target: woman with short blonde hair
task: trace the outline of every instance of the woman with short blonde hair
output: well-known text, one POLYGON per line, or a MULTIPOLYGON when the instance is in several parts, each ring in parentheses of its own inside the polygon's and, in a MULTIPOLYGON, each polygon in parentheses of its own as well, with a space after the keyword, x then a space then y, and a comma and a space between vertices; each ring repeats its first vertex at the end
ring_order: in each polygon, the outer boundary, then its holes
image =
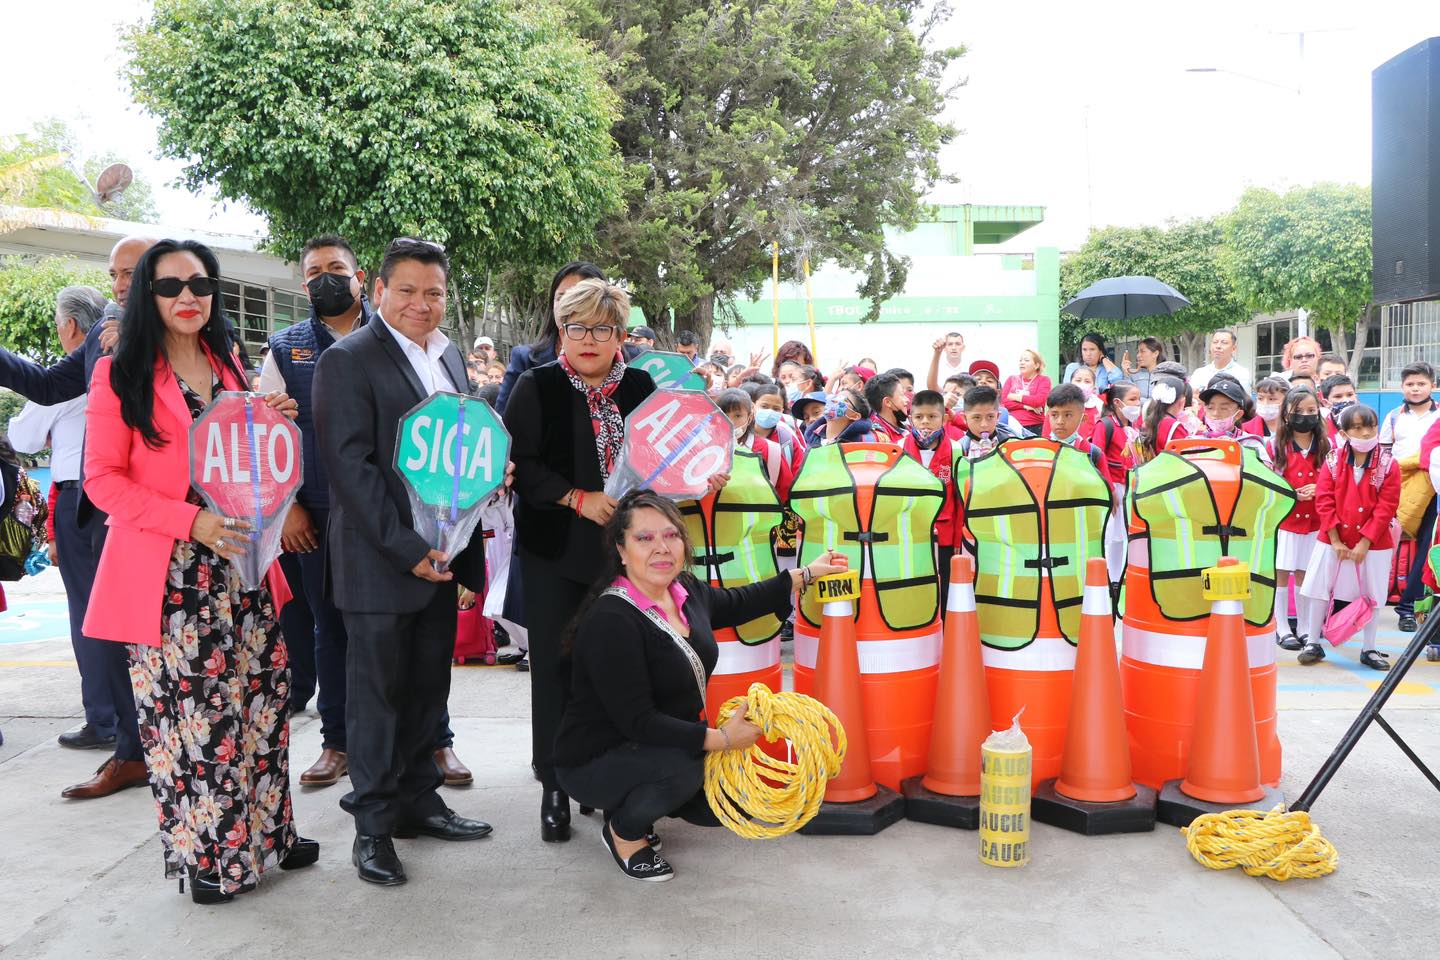
MULTIPOLYGON (((632 308, 627 291, 603 279, 585 279, 573 286, 561 299, 556 309, 556 321, 564 335, 564 325, 573 320, 593 321, 611 324, 619 328, 622 340, 632 308)), ((566 337, 562 335, 560 341, 562 349, 566 342, 566 337)))

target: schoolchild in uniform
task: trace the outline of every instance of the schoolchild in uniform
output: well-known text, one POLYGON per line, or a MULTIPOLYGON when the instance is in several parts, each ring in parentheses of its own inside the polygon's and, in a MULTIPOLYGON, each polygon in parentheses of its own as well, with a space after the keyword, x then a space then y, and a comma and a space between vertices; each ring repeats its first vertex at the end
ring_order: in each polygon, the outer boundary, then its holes
MULTIPOLYGON (((1340 444, 1331 452, 1319 474, 1315 500, 1319 520, 1318 537, 1305 568, 1309 571, 1301 590, 1301 631, 1318 640, 1322 621, 1328 614, 1331 599, 1353 601, 1365 595, 1382 607, 1386 599, 1396 534, 1393 528, 1400 495, 1400 472, 1390 452, 1379 447, 1379 419, 1374 409, 1358 403, 1343 409, 1334 419, 1340 444)), ((1360 663, 1379 671, 1390 669, 1386 655, 1376 650, 1377 620, 1373 618, 1365 628, 1360 663)), ((1312 639, 1296 658, 1303 664, 1316 663, 1326 655, 1319 643, 1312 639)))

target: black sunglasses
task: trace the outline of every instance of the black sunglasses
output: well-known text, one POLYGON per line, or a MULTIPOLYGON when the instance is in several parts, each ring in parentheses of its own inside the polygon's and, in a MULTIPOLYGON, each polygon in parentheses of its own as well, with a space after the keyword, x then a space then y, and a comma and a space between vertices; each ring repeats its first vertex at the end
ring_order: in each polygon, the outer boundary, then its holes
POLYGON ((165 277, 155 278, 150 285, 152 292, 160 296, 168 298, 174 298, 179 296, 182 290, 188 287, 196 297, 206 297, 214 295, 218 289, 219 283, 217 279, 207 276, 198 276, 187 279, 183 279, 175 277, 165 277))
POLYGON ((419 248, 440 253, 445 253, 444 245, 436 242, 413 237, 399 237, 393 239, 390 244, 391 249, 419 248))

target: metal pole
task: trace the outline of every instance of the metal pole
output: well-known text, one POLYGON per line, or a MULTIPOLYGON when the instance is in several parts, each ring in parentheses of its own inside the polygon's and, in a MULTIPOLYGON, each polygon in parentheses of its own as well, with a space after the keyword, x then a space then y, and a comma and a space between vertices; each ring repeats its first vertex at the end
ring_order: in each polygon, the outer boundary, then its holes
POLYGON ((772 314, 773 348, 772 356, 778 356, 780 343, 779 334, 779 253, 778 242, 772 241, 772 314))
MULTIPOLYGON (((1428 617, 1365 706, 1297 801, 1289 806, 1290 810, 1309 811, 1357 744, 1372 721, 1379 720, 1380 711, 1428 644, 1440 641, 1440 613, 1428 617)), ((1433 783, 1437 780, 1410 750, 1406 749, 1406 753, 1433 783)), ((1393 731, 1388 731, 1398 740, 1393 731)))

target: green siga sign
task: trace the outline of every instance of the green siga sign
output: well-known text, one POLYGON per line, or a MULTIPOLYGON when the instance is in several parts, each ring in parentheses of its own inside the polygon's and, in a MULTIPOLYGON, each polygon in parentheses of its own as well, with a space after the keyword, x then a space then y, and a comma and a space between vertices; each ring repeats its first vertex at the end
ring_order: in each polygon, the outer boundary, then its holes
POLYGON ((394 468, 422 504, 458 511, 470 509, 503 484, 510 450, 510 438, 501 420, 487 402, 475 397, 440 391, 419 402, 399 422, 394 468))
POLYGON ((663 390, 672 389, 705 391, 708 386, 708 380, 696 371, 690 359, 678 353, 651 350, 636 356, 628 365, 644 371, 650 375, 658 389, 663 390))

